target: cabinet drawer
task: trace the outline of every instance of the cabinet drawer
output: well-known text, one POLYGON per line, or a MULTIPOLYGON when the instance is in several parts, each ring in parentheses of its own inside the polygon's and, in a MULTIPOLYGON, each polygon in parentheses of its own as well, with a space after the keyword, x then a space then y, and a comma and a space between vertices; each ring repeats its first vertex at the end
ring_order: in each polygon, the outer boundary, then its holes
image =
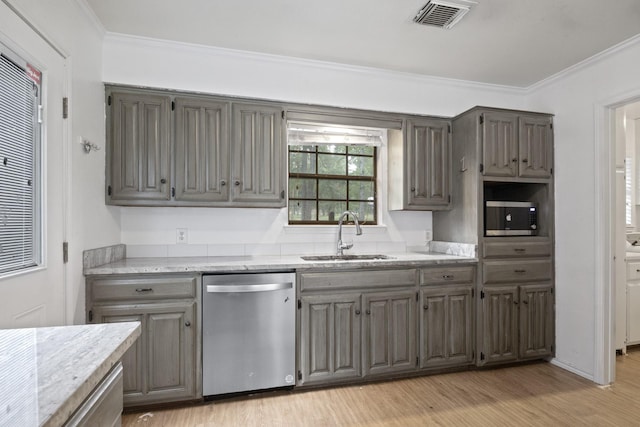
POLYGON ((525 257, 534 257, 549 256, 551 253, 551 241, 541 241, 537 242, 484 242, 484 258, 525 257))
POLYGON ((93 279, 90 283, 93 300, 94 302, 101 301, 144 299, 189 298, 196 298, 196 293, 198 277, 194 276, 184 277, 169 277, 155 278, 151 277, 141 278, 139 276, 134 278, 100 279, 93 279))
POLYGON ((550 260, 526 260, 521 261, 486 261, 484 264, 483 279, 483 283, 497 283, 520 282, 538 281, 551 279, 552 268, 552 264, 550 260))
POLYGON ((472 283, 475 275, 475 266, 461 266, 459 267, 447 267, 425 268, 420 271, 420 284, 431 284, 454 283, 472 283))
POLYGON ((628 262, 627 265, 627 279, 628 281, 640 279, 640 262, 628 262))
POLYGON ((321 272, 300 274, 299 279, 301 291, 334 289, 361 288, 375 288, 409 286, 414 286, 416 283, 416 269, 409 269, 407 270, 367 270, 349 271, 337 273, 327 273, 321 272))

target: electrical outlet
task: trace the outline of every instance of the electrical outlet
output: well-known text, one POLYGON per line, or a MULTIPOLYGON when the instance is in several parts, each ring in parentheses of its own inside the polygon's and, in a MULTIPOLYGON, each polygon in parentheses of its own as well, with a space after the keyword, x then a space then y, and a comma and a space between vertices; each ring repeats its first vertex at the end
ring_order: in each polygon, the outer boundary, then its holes
POLYGON ((425 242, 429 243, 432 239, 432 230, 425 230, 425 242))
POLYGON ((176 243, 179 244, 187 244, 188 242, 188 229, 184 228, 180 228, 176 229, 176 243))

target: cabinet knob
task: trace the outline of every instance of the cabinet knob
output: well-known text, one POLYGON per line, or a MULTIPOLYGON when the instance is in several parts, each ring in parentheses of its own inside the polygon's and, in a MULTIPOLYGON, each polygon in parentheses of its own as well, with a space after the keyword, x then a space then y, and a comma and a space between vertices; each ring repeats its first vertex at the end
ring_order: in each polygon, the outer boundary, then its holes
POLYGON ((428 305, 424 305, 423 308, 424 310, 428 310, 428 305))
POLYGON ((525 299, 522 303, 526 305, 528 305, 528 301, 526 300, 525 299))
POLYGON ((454 278, 454 276, 452 275, 444 275, 441 277, 445 280, 453 280, 454 278))
POLYGON ((164 178, 163 177, 160 181, 161 184, 166 184, 166 179, 164 178))
POLYGON ((525 158, 525 159, 520 160, 523 162, 521 163, 528 163, 528 159, 525 158))
POLYGON ((186 327, 190 327, 191 325, 190 321, 186 321, 185 324, 186 327))
POLYGON ((241 185, 240 184, 240 182, 241 181, 238 180, 234 181, 234 185, 237 186, 241 185))
POLYGON ((221 180, 220 184, 221 186, 225 186, 226 185, 226 181, 225 180, 221 180))
POLYGON ((371 312, 368 308, 366 311, 367 316, 368 315, 372 314, 371 313, 371 312))
POLYGON ((515 163, 519 160, 517 158, 513 158, 512 161, 514 163, 515 163))
POLYGON ((356 315, 360 315, 361 311, 358 309, 356 309, 355 312, 356 315))
POLYGON ((411 191, 414 192, 416 191, 416 188, 415 187, 411 187, 411 191))

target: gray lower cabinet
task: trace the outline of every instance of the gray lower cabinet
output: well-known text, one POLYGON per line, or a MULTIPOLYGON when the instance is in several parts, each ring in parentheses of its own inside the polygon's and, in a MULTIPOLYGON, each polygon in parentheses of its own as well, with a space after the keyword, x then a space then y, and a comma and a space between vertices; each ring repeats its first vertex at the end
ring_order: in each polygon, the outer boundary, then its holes
POLYGON ((420 294, 420 368, 430 368, 455 366, 473 363, 473 284, 468 284, 456 285, 430 286, 422 288, 420 294))
POLYGON ((374 293, 367 293, 363 295, 364 317, 364 342, 366 346, 364 353, 364 375, 382 374, 415 369, 416 365, 415 355, 416 351, 416 317, 415 313, 416 301, 416 294, 414 290, 403 291, 374 293))
POLYGON ((198 280, 194 277, 161 277, 155 278, 134 276, 113 279, 89 279, 87 301, 89 322, 102 323, 137 321, 141 322, 141 336, 122 358, 124 399, 124 406, 136 406, 154 403, 198 399, 202 393, 198 379, 201 368, 199 350, 199 312, 196 294, 198 280))
POLYGON ((482 292, 483 328, 483 347, 480 357, 479 364, 503 363, 521 360, 547 357, 552 355, 554 338, 553 334, 554 326, 553 286, 549 284, 528 284, 522 285, 485 286, 482 292))
POLYGON ((64 427, 117 427, 121 426, 121 417, 123 409, 123 386, 122 363, 117 363, 95 388, 82 404, 64 425, 64 427))
POLYGON ((361 329, 360 325, 361 309, 361 294, 338 294, 334 295, 324 295, 302 296, 301 301, 299 371, 299 384, 306 384, 356 378, 362 376, 361 363, 361 329))

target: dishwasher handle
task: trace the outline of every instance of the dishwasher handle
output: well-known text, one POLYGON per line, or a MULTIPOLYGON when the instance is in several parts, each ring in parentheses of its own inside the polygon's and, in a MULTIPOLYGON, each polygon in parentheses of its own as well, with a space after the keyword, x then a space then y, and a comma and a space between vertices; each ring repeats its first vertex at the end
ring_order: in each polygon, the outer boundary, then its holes
POLYGON ((207 285, 206 288, 207 293, 241 293, 260 292, 281 290, 293 288, 293 282, 285 282, 283 283, 248 284, 226 285, 207 285))

